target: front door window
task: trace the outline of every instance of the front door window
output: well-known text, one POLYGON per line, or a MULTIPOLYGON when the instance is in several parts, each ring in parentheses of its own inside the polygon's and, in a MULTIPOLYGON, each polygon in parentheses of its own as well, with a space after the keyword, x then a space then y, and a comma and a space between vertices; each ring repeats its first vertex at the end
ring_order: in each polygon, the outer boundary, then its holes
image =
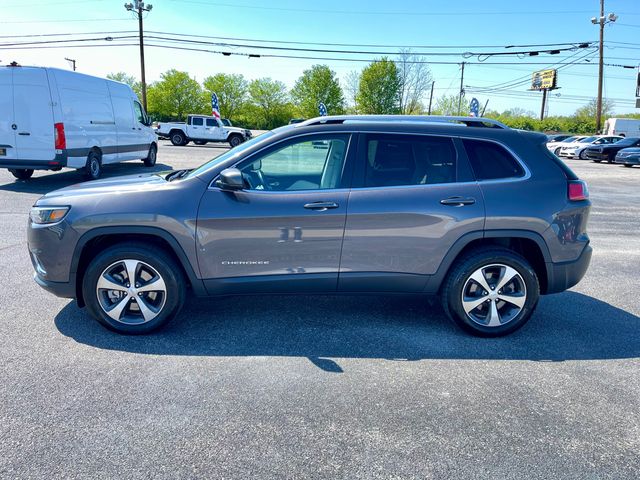
POLYGON ((321 190, 339 188, 348 144, 348 135, 342 135, 307 138, 292 144, 287 145, 269 153, 240 167, 248 189, 255 190, 288 191, 321 190))

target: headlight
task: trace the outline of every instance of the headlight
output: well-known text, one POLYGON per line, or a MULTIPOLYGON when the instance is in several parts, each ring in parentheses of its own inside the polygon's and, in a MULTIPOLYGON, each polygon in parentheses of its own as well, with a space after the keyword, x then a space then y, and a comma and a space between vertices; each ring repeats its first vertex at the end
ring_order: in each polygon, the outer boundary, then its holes
POLYGON ((69 211, 70 207, 66 206, 58 206, 54 207, 32 207, 30 214, 31 221, 36 224, 54 224, 62 221, 69 211))

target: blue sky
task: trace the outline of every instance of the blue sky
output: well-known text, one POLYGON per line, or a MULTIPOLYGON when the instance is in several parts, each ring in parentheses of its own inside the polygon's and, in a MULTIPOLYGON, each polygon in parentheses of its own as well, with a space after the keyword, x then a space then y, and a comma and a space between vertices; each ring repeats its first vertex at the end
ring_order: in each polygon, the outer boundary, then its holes
MULTIPOLYGON (((453 56, 427 55, 426 60, 436 62, 465 62, 465 83, 468 98, 475 96, 482 102, 489 100, 489 108, 500 110, 516 107, 539 112, 541 95, 527 92, 528 84, 509 86, 507 82, 526 79, 532 72, 559 62, 571 61, 584 56, 592 64, 566 66, 559 73, 559 89, 550 95, 549 114, 570 114, 597 94, 597 52, 589 50, 571 51, 555 55, 541 54, 535 57, 491 57, 481 64, 475 56, 467 59, 458 54, 469 51, 505 51, 505 45, 588 42, 598 40, 598 29, 589 19, 599 13, 598 0, 477 1, 437 2, 433 1, 329 0, 322 1, 256 0, 152 0, 153 9, 145 18, 145 29, 150 31, 278 41, 390 45, 385 48, 308 45, 287 45, 294 47, 367 50, 395 52, 398 45, 424 45, 430 48, 412 48, 417 52, 454 52, 453 56), (488 65, 492 62, 504 62, 508 65, 488 65), (526 65, 537 61, 541 65, 526 65)), ((19 42, 27 39, 6 36, 60 33, 103 32, 94 37, 126 35, 111 32, 137 30, 137 23, 123 7, 124 0, 94 0, 87 2, 64 0, 0 0, 2 36, 0 43, 19 42)), ((249 79, 268 76, 292 86, 302 71, 315 63, 327 63, 343 80, 349 71, 361 69, 366 63, 353 61, 253 58, 148 47, 146 51, 147 81, 154 81, 169 67, 185 70, 198 80, 219 72, 242 73, 249 79)), ((77 59, 78 71, 102 76, 117 70, 140 76, 137 46, 82 48, 65 48, 8 50, 0 47, 0 63, 16 62, 70 68, 64 57, 77 59)), ((605 63, 639 66, 640 62, 640 0, 606 0, 605 11, 617 13, 619 20, 605 29, 605 63)), ((605 67, 604 96, 614 99, 616 113, 640 112, 634 108, 636 70, 605 67)), ((460 81, 460 65, 430 65, 436 83, 435 96, 457 93, 460 81)), ((381 56, 372 54, 354 55, 279 51, 275 54, 369 59, 381 56)), ((253 48, 206 46, 210 50, 252 53, 269 53, 253 48)), ((533 50, 539 47, 524 47, 519 50, 533 50)))

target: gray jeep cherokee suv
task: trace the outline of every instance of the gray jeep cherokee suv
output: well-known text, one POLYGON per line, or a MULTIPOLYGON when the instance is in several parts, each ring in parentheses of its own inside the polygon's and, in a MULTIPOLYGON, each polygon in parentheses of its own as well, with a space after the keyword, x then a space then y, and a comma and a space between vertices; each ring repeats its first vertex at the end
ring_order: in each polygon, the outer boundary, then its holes
POLYGON ((590 205, 586 185, 545 147, 546 135, 513 130, 493 120, 462 117, 342 116, 317 118, 271 131, 248 141, 196 169, 130 176, 86 183, 51 192, 38 200, 30 215, 28 245, 38 284, 59 296, 73 298, 103 325, 121 333, 144 333, 156 329, 178 314, 189 291, 198 296, 294 292, 439 294, 446 314, 466 331, 483 336, 505 335, 521 327, 532 315, 540 294, 558 293, 576 284, 583 276, 592 257, 586 227, 590 205))

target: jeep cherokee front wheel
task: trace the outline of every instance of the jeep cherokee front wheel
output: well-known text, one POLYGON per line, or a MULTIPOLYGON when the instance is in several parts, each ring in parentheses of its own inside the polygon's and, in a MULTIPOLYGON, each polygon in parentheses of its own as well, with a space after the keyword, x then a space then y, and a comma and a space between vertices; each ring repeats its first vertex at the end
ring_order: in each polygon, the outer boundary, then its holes
POLYGON ((446 280, 442 294, 443 307, 448 316, 458 325, 470 333, 481 336, 494 337, 508 334, 520 328, 528 321, 536 307, 539 296, 539 286, 536 273, 524 258, 511 250, 495 248, 477 250, 462 258, 455 264, 446 280))
POLYGON ((83 278, 82 293, 88 310, 101 324, 120 333, 135 334, 147 333, 160 327, 173 318, 181 308, 185 298, 185 287, 180 268, 176 264, 164 251, 150 246, 128 242, 110 248, 97 255, 89 265, 83 278))

